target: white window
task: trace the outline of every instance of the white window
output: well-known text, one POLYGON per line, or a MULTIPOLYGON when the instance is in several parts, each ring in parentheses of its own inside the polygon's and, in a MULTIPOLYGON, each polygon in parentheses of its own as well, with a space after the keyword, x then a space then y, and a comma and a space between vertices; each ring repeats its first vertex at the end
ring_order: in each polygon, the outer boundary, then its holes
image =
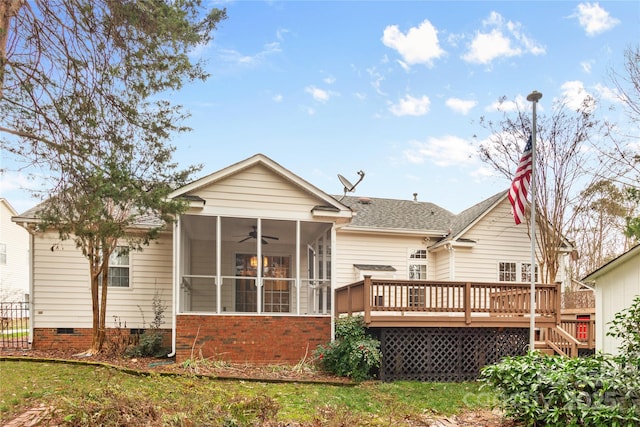
MULTIPOLYGON (((521 263, 520 273, 520 281, 523 282, 531 282, 531 264, 529 263, 521 263)), ((535 271, 535 282, 539 282, 539 274, 538 267, 536 264, 535 271)))
POLYGON ((408 276, 409 280, 427 280, 427 249, 410 249, 408 259, 408 276))
POLYGON ((517 281, 516 276, 516 262, 499 262, 499 282, 513 282, 517 281))
MULTIPOLYGON (((531 282, 530 267, 531 263, 502 262, 499 262, 498 273, 498 280, 501 282, 531 282)), ((535 279, 537 283, 539 276, 538 265, 535 269, 536 275, 535 279)))
POLYGON ((4 265, 6 264, 7 252, 6 244, 4 243, 0 243, 0 265, 4 265))
POLYGON ((123 247, 117 247, 111 255, 109 261, 108 286, 117 287, 129 287, 130 275, 130 261, 129 252, 123 247))
POLYGON ((408 289, 408 303, 409 307, 424 307, 426 299, 426 289, 423 287, 413 287, 408 289))

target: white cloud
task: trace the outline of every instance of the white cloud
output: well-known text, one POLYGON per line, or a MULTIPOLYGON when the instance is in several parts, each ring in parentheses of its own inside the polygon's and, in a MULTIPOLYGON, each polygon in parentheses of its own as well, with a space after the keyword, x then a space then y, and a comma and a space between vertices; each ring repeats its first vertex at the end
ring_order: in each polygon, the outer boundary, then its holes
POLYGON ((495 59, 503 57, 507 57, 520 56, 526 53, 537 55, 541 55, 546 53, 546 49, 523 33, 521 22, 505 21, 503 17, 497 12, 491 12, 488 18, 483 21, 483 26, 487 28, 485 32, 478 31, 468 45, 468 50, 461 58, 469 63, 489 64, 495 59))
POLYGON ((582 61, 580 64, 580 65, 585 73, 590 74, 592 69, 593 61, 591 60, 589 61, 582 61))
POLYGON ((188 52, 188 56, 193 59, 194 58, 199 58, 203 56, 211 47, 212 46, 212 42, 211 41, 207 43, 201 43, 197 45, 192 49, 188 52))
POLYGON ((394 115, 399 116, 411 115, 412 116, 420 116, 428 113, 430 105, 430 100, 427 96, 423 96, 420 98, 416 98, 410 95, 406 95, 404 98, 399 100, 397 104, 392 104, 389 109, 394 115))
POLYGON ((495 58, 504 57, 518 56, 522 54, 522 49, 512 47, 510 39, 499 30, 495 29, 488 33, 477 33, 469 47, 469 51, 461 57, 467 62, 483 64, 490 64, 495 58))
POLYGON ((336 78, 332 76, 329 76, 325 78, 324 77, 323 82, 330 85, 331 84, 335 83, 336 79, 336 78))
POLYGON ((255 66, 264 62, 267 57, 281 52, 280 44, 277 42, 273 42, 265 44, 263 50, 253 55, 245 55, 233 49, 220 49, 219 54, 223 61, 245 66, 255 66))
POLYGON ((450 98, 446 100, 445 105, 455 112, 465 115, 469 113, 469 111, 477 105, 477 101, 471 100, 465 100, 457 98, 450 98))
POLYGON ((308 115, 311 116, 315 115, 316 111, 313 107, 303 106, 301 108, 303 112, 304 112, 308 115))
POLYGON ((577 8, 576 13, 571 17, 577 17, 580 25, 585 31, 588 36, 595 36, 609 30, 615 26, 620 22, 619 20, 610 16, 610 14, 597 3, 580 3, 577 8))
POLYGON ((379 95, 384 96, 388 95, 380 88, 385 78, 375 67, 371 67, 366 70, 370 77, 372 78, 371 83, 372 86, 379 95))
POLYGON ((606 86, 599 83, 594 86, 595 91, 599 94, 601 98, 611 102, 622 102, 621 95, 617 89, 606 86))
POLYGON ((514 100, 500 99, 495 101, 485 108, 486 111, 493 112, 511 112, 521 110, 525 108, 528 102, 524 96, 518 95, 514 100))
POLYGON ((281 94, 277 94, 272 97, 273 101, 277 102, 278 103, 283 101, 283 96, 281 94))
POLYGON ((284 39, 285 34, 289 33, 290 31, 287 29, 278 29, 276 32, 276 38, 281 41, 285 40, 284 39))
POLYGON ((305 88, 305 92, 309 93, 316 101, 325 103, 329 100, 331 95, 328 91, 318 88, 314 86, 309 86, 305 88))
POLYGON ((572 109, 577 110, 583 107, 585 99, 592 96, 587 92, 582 81, 566 81, 561 87, 562 91, 562 95, 561 100, 566 106, 572 109))
POLYGON ((382 40, 384 45, 396 50, 401 56, 404 63, 409 65, 422 64, 432 67, 434 60, 439 58, 445 54, 445 51, 440 47, 437 35, 438 31, 428 20, 424 20, 419 26, 410 28, 406 34, 402 33, 396 25, 387 26, 384 30, 382 40))
POLYGON ((412 163, 421 164, 428 160, 438 166, 445 167, 453 165, 466 166, 477 163, 477 151, 473 145, 468 141, 455 136, 448 135, 440 138, 428 138, 426 142, 415 141, 411 141, 409 149, 404 150, 403 154, 405 159, 412 163))

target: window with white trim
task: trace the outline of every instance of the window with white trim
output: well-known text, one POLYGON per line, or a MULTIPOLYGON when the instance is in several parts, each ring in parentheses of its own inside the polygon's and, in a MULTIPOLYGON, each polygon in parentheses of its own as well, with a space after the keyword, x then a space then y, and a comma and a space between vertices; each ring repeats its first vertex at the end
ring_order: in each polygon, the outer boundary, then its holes
POLYGON ((412 287, 408 288, 408 307, 424 307, 426 299, 426 290, 422 285, 417 287, 412 287))
POLYGON ((427 280, 427 249, 410 249, 408 257, 408 276, 409 280, 427 280))
POLYGON ((117 247, 111 255, 109 261, 108 286, 113 287, 130 287, 130 258, 129 253, 125 247, 117 247))
POLYGON ((7 253, 7 248, 5 243, 0 243, 0 265, 6 265, 7 253))
MULTIPOLYGON (((520 267, 520 281, 523 282, 531 282, 531 264, 529 263, 521 263, 520 267)), ((535 269, 535 282, 539 282, 539 274, 538 267, 536 264, 535 269)))
MULTIPOLYGON (((531 282, 530 270, 531 272, 531 263, 502 262, 499 262, 498 270, 498 280, 501 282, 531 282)), ((539 276, 538 266, 536 265, 535 269, 536 275, 536 282, 538 282, 539 276)))

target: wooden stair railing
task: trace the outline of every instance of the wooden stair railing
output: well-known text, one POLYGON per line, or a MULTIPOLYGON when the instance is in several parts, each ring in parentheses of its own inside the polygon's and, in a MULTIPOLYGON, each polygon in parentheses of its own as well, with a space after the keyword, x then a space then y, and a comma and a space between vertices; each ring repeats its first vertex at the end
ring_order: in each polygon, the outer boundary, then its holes
POLYGON ((562 328, 557 326, 552 328, 548 328, 545 340, 545 344, 560 355, 571 357, 578 357, 578 346, 580 345, 580 341, 578 340, 562 328))

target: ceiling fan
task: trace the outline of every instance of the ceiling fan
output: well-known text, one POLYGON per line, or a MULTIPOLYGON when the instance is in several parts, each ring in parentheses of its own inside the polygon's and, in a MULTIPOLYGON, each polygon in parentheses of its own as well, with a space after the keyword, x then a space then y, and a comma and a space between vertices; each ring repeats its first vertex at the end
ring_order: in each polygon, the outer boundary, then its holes
MULTIPOLYGON (((240 243, 244 242, 250 239, 257 239, 257 228, 256 226, 252 226, 253 230, 249 232, 247 236, 239 241, 237 242, 240 243)), ((262 239, 261 240, 262 244, 268 244, 267 240, 264 239, 280 240, 278 239, 280 238, 273 236, 265 235, 261 235, 262 239)))

